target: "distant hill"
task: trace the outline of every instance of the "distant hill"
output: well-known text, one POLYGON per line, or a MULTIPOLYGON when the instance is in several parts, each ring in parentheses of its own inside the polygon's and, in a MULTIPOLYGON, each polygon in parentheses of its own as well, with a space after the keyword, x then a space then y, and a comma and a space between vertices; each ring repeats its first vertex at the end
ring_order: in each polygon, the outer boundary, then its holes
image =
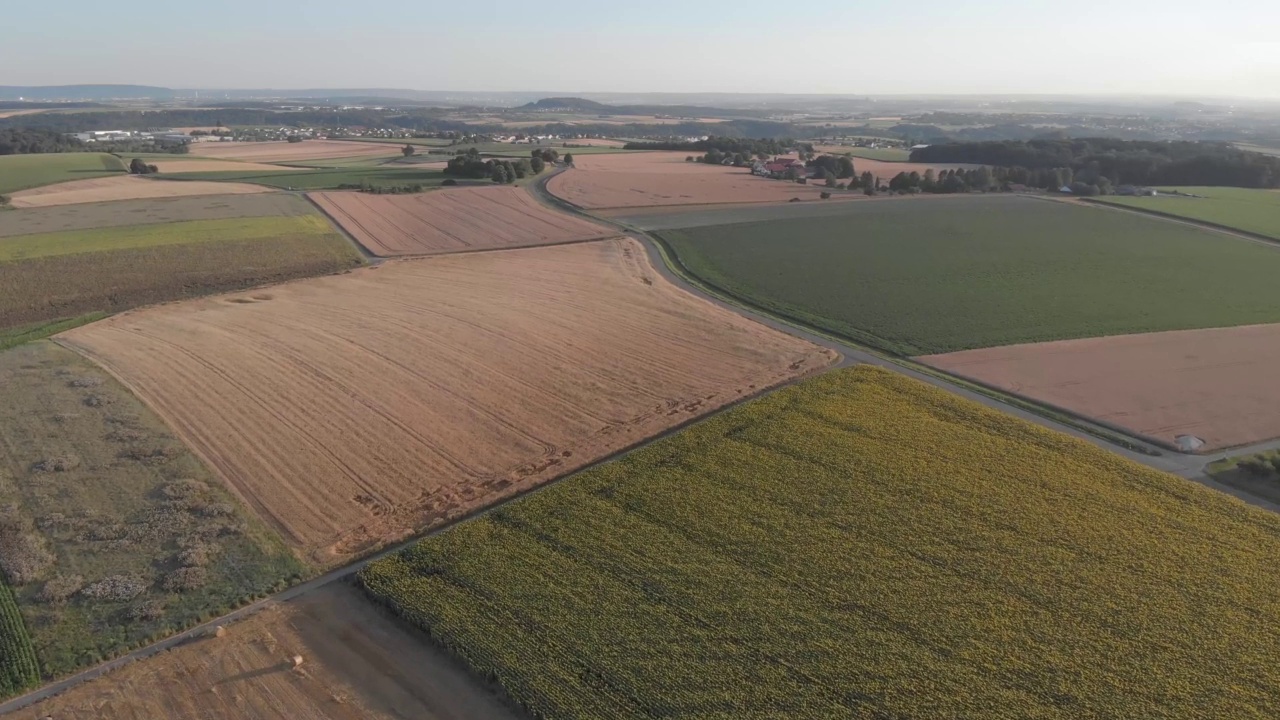
POLYGON ((166 100, 174 98, 177 93, 172 89, 152 86, 130 85, 67 85, 63 86, 0 86, 0 100, 13 101, 20 99, 31 101, 77 101, 132 100, 142 99, 151 100, 166 100))
POLYGON ((611 106, 582 98, 572 97, 554 97, 541 99, 535 102, 531 102, 518 109, 554 111, 599 112, 611 112, 616 110, 611 106))

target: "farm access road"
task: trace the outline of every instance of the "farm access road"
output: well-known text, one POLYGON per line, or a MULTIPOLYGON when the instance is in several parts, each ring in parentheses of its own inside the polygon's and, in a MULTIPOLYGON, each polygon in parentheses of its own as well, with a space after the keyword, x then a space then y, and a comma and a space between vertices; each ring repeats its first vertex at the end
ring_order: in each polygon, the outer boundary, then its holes
MULTIPOLYGON (((708 291, 676 272, 659 242, 639 229, 591 214, 550 194, 545 185, 551 178, 569 168, 562 167, 527 185, 535 199, 560 211, 579 215, 618 229, 620 234, 639 240, 654 267, 666 280, 694 295, 767 326, 840 353, 842 360, 829 370, 864 363, 900 373, 1041 426, 1076 437, 1144 465, 1189 479, 1237 498, 1256 507, 1280 513, 1280 505, 1213 481, 1205 472, 1206 465, 1226 457, 1280 449, 1280 439, 1206 455, 1190 455, 1167 452, 1153 456, 1125 448, 1077 428, 1015 406, 932 374, 924 373, 862 348, 730 301, 708 291)), ((271 606, 292 600, 335 582, 346 581, 369 564, 404 549, 427 537, 442 533, 463 522, 494 511, 564 477, 513 496, 389 548, 245 606, 210 621, 0 704, 0 716, 12 713, 103 676, 116 669, 210 635, 216 628, 247 618, 271 606)), ((583 468, 580 472, 605 463, 664 438, 791 383, 784 384, 747 397, 676 426, 631 447, 626 447, 583 468)), ((378 264, 385 259, 374 256, 335 222, 342 235, 355 245, 370 264, 378 264)))

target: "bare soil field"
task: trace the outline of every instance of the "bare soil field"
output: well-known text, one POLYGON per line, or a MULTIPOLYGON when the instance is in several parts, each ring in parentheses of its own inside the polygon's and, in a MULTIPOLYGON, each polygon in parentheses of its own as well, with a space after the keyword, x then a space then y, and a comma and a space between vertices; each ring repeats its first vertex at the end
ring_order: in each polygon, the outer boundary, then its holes
POLYGON ((194 181, 164 181, 135 176, 116 176, 67 182, 13 193, 10 197, 12 206, 16 208, 45 207, 124 200, 189 196, 246 194, 274 192, 273 188, 250 184, 194 181))
POLYGON ((998 347, 917 358, 935 367, 1087 416, 1172 444, 1183 434, 1204 440, 1204 451, 1254 443, 1280 436, 1280 386, 1272 382, 1280 357, 1280 325, 1256 325, 1236 327, 1152 333, 998 347))
POLYGON ((471 250, 523 247, 603 238, 618 235, 616 231, 569 214, 555 211, 539 203, 522 188, 506 187, 479 187, 441 190, 413 195, 378 195, 355 192, 322 192, 308 194, 315 202, 372 253, 379 256, 428 255, 471 250))
POLYGON ((148 158, 147 163, 156 165, 160 173, 217 172, 245 172, 258 171, 271 172, 297 170, 305 170, 300 168, 262 163, 229 160, 190 158, 175 155, 175 159, 155 158, 148 158))
POLYGON ((63 720, 180 720, 250 718, 257 720, 511 720, 520 717, 412 630, 382 613, 347 584, 334 584, 264 611, 227 629, 223 637, 210 636, 136 663, 7 717, 36 720, 51 717, 63 720), (302 656, 302 665, 293 667, 292 657, 302 656))
POLYGON ((817 199, 824 189, 817 184, 804 185, 752 176, 746 169, 707 165, 684 161, 690 153, 676 152, 646 152, 640 153, 581 156, 575 159, 575 167, 551 179, 546 188, 555 195, 579 207, 594 209, 731 203, 784 202, 792 198, 817 199))
POLYGON ((128 313, 57 336, 122 379, 307 559, 329 566, 553 479, 732 401, 834 363, 836 354, 748 320, 670 285, 650 266, 643 248, 631 239, 399 261, 338 276, 288 284, 248 294, 174 304, 128 313))
POLYGON ((399 149, 393 145, 345 141, 308 140, 300 143, 276 142, 212 142, 191 144, 190 156, 267 163, 369 156, 395 156, 399 149))
POLYGON ((0 110, 0 119, 4 119, 14 117, 47 112, 47 109, 21 109, 19 110, 0 110))
POLYGON ((277 216, 300 216, 314 214, 316 210, 302 198, 284 192, 236 195, 179 197, 80 204, 68 206, 27 208, 0 213, 0 238, 31 234, 197 220, 277 216))

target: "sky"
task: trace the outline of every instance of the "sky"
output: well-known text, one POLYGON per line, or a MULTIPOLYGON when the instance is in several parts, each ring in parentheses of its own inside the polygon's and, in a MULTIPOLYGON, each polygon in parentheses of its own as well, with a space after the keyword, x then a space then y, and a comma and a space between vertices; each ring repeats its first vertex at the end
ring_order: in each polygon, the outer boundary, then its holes
POLYGON ((424 0, 337 1, 220 0, 216 3, 133 0, 108 6, 86 0, 8 2, 0 34, 0 85, 119 83, 185 88, 401 88, 421 90, 615 92, 724 92, 882 94, 1127 94, 1280 99, 1280 3, 1275 0, 917 0, 904 4, 850 0, 818 3, 772 0, 472 0, 468 2, 424 0))

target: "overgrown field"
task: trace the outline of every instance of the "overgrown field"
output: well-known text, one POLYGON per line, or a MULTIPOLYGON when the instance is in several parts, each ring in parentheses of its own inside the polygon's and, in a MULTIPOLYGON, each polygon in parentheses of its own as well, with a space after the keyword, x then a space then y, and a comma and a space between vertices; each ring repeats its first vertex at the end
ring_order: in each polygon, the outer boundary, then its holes
POLYGON ((1102 202, 1188 218, 1246 231, 1280 240, 1280 192, 1269 190, 1215 187, 1182 187, 1175 190, 1202 197, 1182 197, 1166 194, 1155 197, 1131 197, 1109 196, 1095 198, 1102 202))
MULTIPOLYGON (((44 340, 0 353, 0 387, 4 387, 4 402, 0 404, 0 573, 14 589, 45 678, 63 675, 205 619, 299 578, 304 570, 278 539, 248 517, 222 485, 132 393, 75 353, 44 340)), ((0 600, 0 618, 7 617, 0 600)))
POLYGON ((256 194, 158 198, 17 209, 0 214, 0 253, 7 244, 2 238, 35 234, 202 220, 265 217, 288 217, 315 215, 315 208, 303 198, 289 194, 268 192, 256 194))
POLYGON ((712 285, 776 313, 898 354, 916 355, 1009 344, 1154 331, 1280 322, 1280 255, 1276 249, 1156 218, 1020 197, 992 196, 851 202, 840 215, 668 230, 660 232, 688 271, 712 285))
POLYGON ((0 157, 0 195, 12 192, 65 181, 78 180, 125 173, 127 168, 119 158, 105 153, 87 153, 64 153, 9 155, 0 157))
MULTIPOLYGON (((331 273, 362 264, 356 249, 300 197, 284 201, 248 196, 219 198, 183 198, 180 202, 210 208, 193 214, 198 217, 225 212, 224 219, 204 219, 0 237, 0 331, 66 319, 93 312, 116 312, 140 305, 240 289, 307 276, 331 273), (240 203, 246 203, 245 212, 292 213, 262 217, 235 217, 240 203)), ((31 212, 57 215, 43 209, 10 211, 0 222, 31 212)), ((143 222, 148 218, 144 208, 133 210, 143 222)), ((108 203, 98 214, 108 212, 108 203)))
POLYGON ((1228 497, 881 369, 861 366, 824 375, 750 403, 490 513, 369 566, 359 577, 367 592, 417 625, 532 713, 541 718, 690 717, 1039 719, 1180 718, 1203 720, 1270 717, 1277 701, 1274 650, 1280 642, 1280 606, 1271 577, 1280 544, 1280 520, 1228 497))

